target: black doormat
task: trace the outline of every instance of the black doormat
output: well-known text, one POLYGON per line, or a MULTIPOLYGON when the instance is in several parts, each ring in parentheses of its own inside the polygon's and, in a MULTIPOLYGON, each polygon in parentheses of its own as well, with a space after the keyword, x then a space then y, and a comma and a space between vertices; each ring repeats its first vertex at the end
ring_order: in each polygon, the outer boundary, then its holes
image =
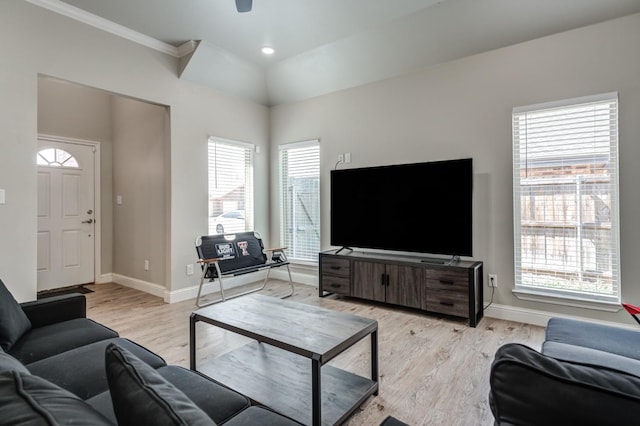
POLYGON ((78 293, 84 294, 93 292, 94 291, 89 289, 82 286, 74 286, 68 287, 58 289, 42 291, 37 293, 37 299, 40 299, 48 297, 63 295, 65 294, 78 293))

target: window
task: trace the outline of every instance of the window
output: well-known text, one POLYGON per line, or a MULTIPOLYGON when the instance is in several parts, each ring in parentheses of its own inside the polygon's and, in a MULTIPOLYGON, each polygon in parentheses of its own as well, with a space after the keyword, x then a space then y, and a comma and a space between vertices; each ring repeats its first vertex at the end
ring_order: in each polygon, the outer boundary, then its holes
POLYGON ((232 141, 216 138, 209 138, 208 145, 208 152, 209 234, 233 233, 253 230, 253 145, 245 143, 232 141))
POLYGON ((320 249, 320 198, 319 191, 320 169, 319 144, 317 140, 296 143, 280 146, 281 211, 281 244, 287 247, 287 256, 292 260, 317 262, 320 249))
POLYGON ((37 165, 42 166, 60 167, 69 168, 79 168, 79 165, 76 159, 68 152, 64 150, 56 148, 45 148, 37 153, 37 165))
POLYGON ((513 109, 513 118, 515 260, 516 290, 547 295, 591 301, 620 303, 619 257, 617 92, 601 95, 513 109))

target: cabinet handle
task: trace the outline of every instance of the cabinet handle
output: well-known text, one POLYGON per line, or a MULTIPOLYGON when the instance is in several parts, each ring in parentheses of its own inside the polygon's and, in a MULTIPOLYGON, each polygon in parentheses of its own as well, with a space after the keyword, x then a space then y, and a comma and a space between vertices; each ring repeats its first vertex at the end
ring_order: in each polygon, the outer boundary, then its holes
POLYGON ((330 269, 334 270, 338 270, 342 268, 339 266, 330 266, 330 269))
POLYGON ((386 285, 386 279, 385 281, 386 274, 381 274, 381 285, 384 286, 386 285))
POLYGON ((340 285, 336 283, 332 283, 331 282, 330 287, 337 288, 341 287, 340 286, 340 285))
POLYGON ((444 285, 454 285, 454 281, 450 280, 439 280, 440 283, 444 285))
POLYGON ((448 302, 439 301, 440 305, 448 306, 453 307, 454 305, 454 303, 448 302))

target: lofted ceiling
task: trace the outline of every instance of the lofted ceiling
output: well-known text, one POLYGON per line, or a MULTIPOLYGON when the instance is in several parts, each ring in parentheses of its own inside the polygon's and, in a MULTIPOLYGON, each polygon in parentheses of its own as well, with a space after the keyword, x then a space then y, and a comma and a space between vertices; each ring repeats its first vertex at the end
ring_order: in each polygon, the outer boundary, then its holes
POLYGON ((253 0, 253 9, 246 13, 237 13, 234 0, 26 0, 32 3, 182 58, 179 77, 269 105, 297 101, 411 72, 440 63, 623 16, 640 12, 640 0, 253 0), (267 57, 260 51, 263 46, 274 47, 275 53, 267 57))

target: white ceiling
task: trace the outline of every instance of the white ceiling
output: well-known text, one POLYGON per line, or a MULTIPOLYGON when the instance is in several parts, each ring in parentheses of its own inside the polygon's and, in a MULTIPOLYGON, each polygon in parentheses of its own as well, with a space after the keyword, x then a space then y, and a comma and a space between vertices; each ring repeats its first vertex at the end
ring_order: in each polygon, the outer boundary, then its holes
MULTIPOLYGON (((440 63, 634 13, 640 13, 640 0, 254 0, 252 12, 237 13, 234 0, 26 0, 109 31, 111 22, 130 30, 128 37, 134 32, 176 47, 193 40, 200 41, 192 56, 186 58, 180 77, 248 98, 267 105, 296 101, 403 74, 440 63), (277 51, 270 57, 262 55, 260 48, 267 45, 277 51)), ((110 29, 120 35, 124 32, 110 29)))

